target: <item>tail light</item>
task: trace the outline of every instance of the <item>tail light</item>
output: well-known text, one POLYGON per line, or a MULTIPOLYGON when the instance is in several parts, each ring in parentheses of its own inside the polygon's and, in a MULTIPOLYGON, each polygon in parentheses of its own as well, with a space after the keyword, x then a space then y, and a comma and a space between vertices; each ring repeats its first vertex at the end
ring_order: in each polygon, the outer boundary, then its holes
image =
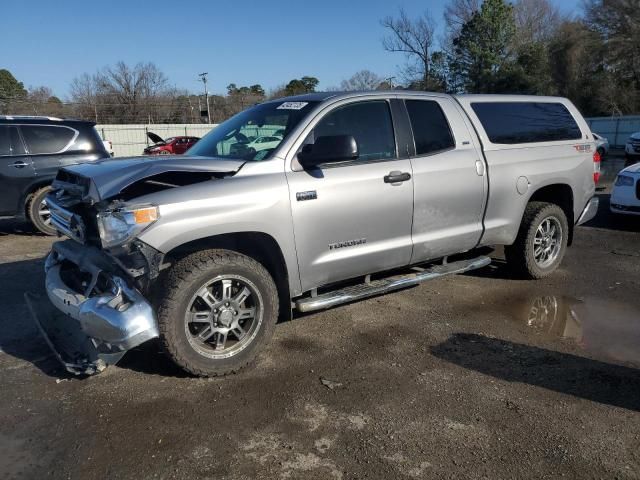
POLYGON ((593 177, 594 179, 594 183, 597 185, 599 181, 601 169, 601 158, 600 153, 596 151, 593 155, 594 169, 593 177))

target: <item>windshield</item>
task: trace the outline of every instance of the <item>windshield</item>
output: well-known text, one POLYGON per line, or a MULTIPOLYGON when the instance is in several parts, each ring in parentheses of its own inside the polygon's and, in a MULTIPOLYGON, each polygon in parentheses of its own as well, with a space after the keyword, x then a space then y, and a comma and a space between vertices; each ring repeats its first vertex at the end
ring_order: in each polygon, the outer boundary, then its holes
POLYGON ((255 161, 267 160, 280 144, 318 102, 285 102, 272 102, 255 106, 238 114, 216 127, 189 150, 190 155, 228 158, 255 161))

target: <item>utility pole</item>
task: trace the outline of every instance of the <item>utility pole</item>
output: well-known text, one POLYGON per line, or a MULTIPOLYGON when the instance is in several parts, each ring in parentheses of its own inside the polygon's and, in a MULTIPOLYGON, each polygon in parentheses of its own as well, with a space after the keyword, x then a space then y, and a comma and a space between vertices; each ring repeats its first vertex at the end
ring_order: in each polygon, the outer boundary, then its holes
POLYGON ((385 79, 388 85, 390 90, 393 90, 393 80, 397 77, 393 76, 390 76, 385 79))
POLYGON ((209 99, 207 85, 207 78, 208 72, 204 72, 199 74, 200 77, 204 85, 205 96, 205 100, 207 111, 207 123, 210 124, 211 122, 211 118, 209 104, 209 99))

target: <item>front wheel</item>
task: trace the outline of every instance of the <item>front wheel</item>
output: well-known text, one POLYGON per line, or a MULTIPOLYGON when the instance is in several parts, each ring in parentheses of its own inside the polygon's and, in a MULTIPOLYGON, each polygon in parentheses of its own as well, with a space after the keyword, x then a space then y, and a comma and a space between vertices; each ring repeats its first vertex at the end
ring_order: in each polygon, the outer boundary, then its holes
POLYGON ((278 294, 274 281, 266 269, 258 262, 251 258, 233 251, 221 250, 207 250, 189 255, 176 263, 169 271, 158 310, 158 321, 163 347, 174 362, 188 372, 198 376, 218 376, 236 372, 251 363, 270 337, 278 317, 278 294))
POLYGON ((521 276, 537 279, 548 276, 558 268, 564 256, 567 245, 569 229, 567 218, 563 210, 557 205, 544 202, 530 202, 526 208, 516 240, 513 245, 505 247, 505 256, 509 267, 521 276))

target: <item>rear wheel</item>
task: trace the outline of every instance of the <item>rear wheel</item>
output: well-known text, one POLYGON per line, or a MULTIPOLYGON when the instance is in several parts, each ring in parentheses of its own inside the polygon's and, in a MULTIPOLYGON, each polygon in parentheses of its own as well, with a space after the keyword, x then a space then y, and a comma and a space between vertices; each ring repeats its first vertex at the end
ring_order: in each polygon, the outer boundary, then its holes
POLYGON ((260 263, 247 256, 227 250, 207 250, 190 255, 179 261, 173 266, 166 279, 164 295, 158 309, 158 320, 163 346, 174 362, 187 371, 197 376, 217 376, 236 372, 251 363, 270 337, 278 316, 278 296, 275 284, 268 272, 260 263))
POLYGON ((568 222, 564 211, 557 205, 544 202, 530 202, 526 208, 516 240, 513 245, 505 247, 505 254, 508 265, 516 273, 521 276, 538 279, 548 276, 558 268, 565 254, 569 230, 568 222))
POLYGON ((49 208, 46 201, 46 196, 51 190, 51 186, 46 186, 34 192, 30 198, 27 209, 27 212, 30 220, 37 230, 47 235, 55 235, 56 231, 51 222, 51 216, 49 208))

